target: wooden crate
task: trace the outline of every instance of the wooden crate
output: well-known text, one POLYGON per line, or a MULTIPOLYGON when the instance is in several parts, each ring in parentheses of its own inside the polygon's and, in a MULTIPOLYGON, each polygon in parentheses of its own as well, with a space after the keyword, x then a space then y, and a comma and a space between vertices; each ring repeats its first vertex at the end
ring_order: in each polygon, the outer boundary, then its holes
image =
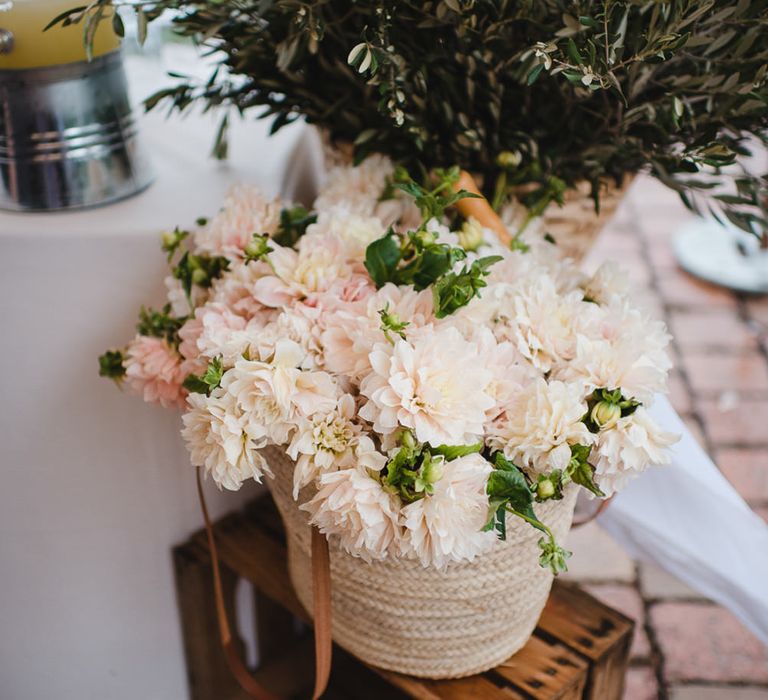
MULTIPOLYGON (((507 700, 617 700, 621 699, 634 622, 571 584, 556 582, 535 633, 523 649, 493 670, 463 679, 435 681, 418 679, 368 666, 335 646, 332 676, 326 698, 359 699, 472 700, 476 698, 507 700)), ((309 698, 313 680, 313 648, 308 616, 295 595, 288 576, 284 534, 281 521, 272 500, 267 495, 253 502, 242 512, 224 517, 215 526, 230 620, 234 619, 235 586, 241 577, 252 583, 256 592, 256 618, 259 664, 255 674, 265 685, 285 698, 309 698)), ((174 562, 190 689, 193 700, 240 700, 244 697, 227 668, 219 643, 211 578, 211 562, 204 531, 200 531, 174 550, 174 562)))

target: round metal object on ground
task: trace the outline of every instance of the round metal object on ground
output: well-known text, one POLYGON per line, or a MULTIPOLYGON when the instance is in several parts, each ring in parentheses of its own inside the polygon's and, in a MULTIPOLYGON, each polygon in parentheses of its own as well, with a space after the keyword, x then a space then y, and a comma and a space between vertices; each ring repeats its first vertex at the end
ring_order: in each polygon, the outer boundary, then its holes
POLYGON ((768 250, 761 249, 756 237, 729 225, 722 225, 713 220, 697 219, 680 230, 673 239, 674 251, 678 262, 685 271, 708 282, 743 293, 758 294, 768 294, 768 250))

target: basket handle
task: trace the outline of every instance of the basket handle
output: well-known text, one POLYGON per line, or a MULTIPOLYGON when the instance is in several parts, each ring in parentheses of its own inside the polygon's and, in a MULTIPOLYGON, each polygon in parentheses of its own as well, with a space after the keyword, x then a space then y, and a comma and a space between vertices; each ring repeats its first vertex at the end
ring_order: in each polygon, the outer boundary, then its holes
POLYGON ((501 219, 491 206, 487 199, 481 193, 472 175, 462 169, 459 179, 453 187, 456 192, 463 189, 479 197, 467 197, 456 202, 455 206, 465 218, 473 217, 484 227, 494 231, 503 245, 510 246, 513 240, 511 235, 501 219))
MULTIPOLYGON (((312 562, 316 677, 312 700, 318 700, 326 690, 330 675, 332 655, 331 612, 331 584, 329 551, 327 538, 316 528, 312 526, 312 562)), ((222 586, 218 553, 212 523, 210 519, 202 486, 201 469, 196 467, 197 490, 204 521, 212 563, 215 605, 221 641, 228 667, 244 691, 254 700, 281 700, 281 698, 267 690, 251 675, 236 648, 227 615, 222 586)))
POLYGON ((583 526, 593 521, 607 509, 614 497, 612 494, 611 496, 601 501, 597 508, 593 512, 582 518, 573 522, 571 527, 575 528, 583 526))

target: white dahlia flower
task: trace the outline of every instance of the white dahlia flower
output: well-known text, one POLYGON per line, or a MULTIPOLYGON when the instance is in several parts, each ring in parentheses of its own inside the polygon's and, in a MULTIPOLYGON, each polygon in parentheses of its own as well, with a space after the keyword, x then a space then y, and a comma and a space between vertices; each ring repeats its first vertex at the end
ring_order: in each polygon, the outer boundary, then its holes
POLYGON ((571 359, 575 352, 575 325, 581 312, 579 306, 583 304, 581 290, 563 294, 558 291, 555 281, 551 276, 540 274, 523 279, 508 297, 508 306, 502 309, 503 321, 493 328, 497 336, 513 343, 524 358, 541 372, 548 372, 558 364, 571 359))
POLYGON ((204 303, 208 299, 209 290, 196 285, 192 286, 190 297, 191 297, 191 303, 184 290, 180 280, 170 275, 165 277, 164 282, 167 292, 167 298, 168 302, 171 306, 171 312, 174 317, 181 318, 188 316, 196 308, 204 303))
POLYGON ((314 208, 319 211, 325 211, 341 205, 351 212, 364 216, 372 216, 394 170, 391 160, 385 156, 374 154, 355 167, 344 166, 334 168, 327 174, 325 182, 314 204, 314 208))
POLYGON ((262 325, 257 317, 249 320, 235 313, 222 303, 210 303, 196 309, 195 318, 201 323, 201 331, 196 342, 199 353, 202 357, 213 358, 221 355, 224 365, 230 365, 245 354, 250 355, 257 346, 262 329, 262 325))
POLYGON ((403 331, 407 337, 433 320, 433 296, 430 290, 416 291, 410 286, 400 287, 388 282, 380 289, 356 303, 341 306, 329 312, 323 320, 324 329, 321 336, 324 353, 325 367, 331 371, 349 376, 358 380, 371 371, 370 355, 375 345, 387 341, 381 328, 382 322, 380 311, 384 310, 408 324, 403 331))
POLYGON ((345 259, 350 262, 356 261, 360 263, 365 257, 366 249, 370 243, 382 237, 386 232, 386 228, 377 217, 362 215, 348 210, 343 204, 329 210, 320 212, 316 223, 309 226, 305 236, 331 236, 341 242, 344 252, 345 259))
POLYGON ((413 429, 417 441, 433 444, 472 444, 482 435, 486 412, 494 406, 494 400, 487 391, 494 376, 485 366, 476 344, 466 341, 456 328, 448 327, 420 333, 411 341, 398 339, 393 343, 376 344, 369 357, 372 371, 360 384, 360 393, 368 399, 359 415, 372 423, 375 431, 386 437, 402 427, 413 429))
POLYGON ((224 373, 221 385, 237 400, 238 406, 247 414, 250 432, 260 439, 266 438, 274 444, 281 445, 287 443, 291 433, 302 419, 333 410, 337 402, 338 390, 332 377, 324 372, 299 370, 306 354, 297 343, 283 338, 276 344, 273 358, 269 361, 238 359, 233 368, 224 373))
POLYGON ((192 464, 204 468, 206 474, 210 474, 217 485, 230 490, 238 490, 244 480, 252 478, 260 482, 263 473, 270 473, 267 464, 257 449, 265 444, 263 438, 252 434, 247 418, 233 396, 222 389, 216 389, 210 396, 194 393, 188 396, 188 412, 183 415, 182 435, 190 452, 192 464))
POLYGON ((632 288, 627 273, 613 262, 604 262, 584 284, 584 293, 587 298, 600 304, 606 304, 615 296, 627 296, 632 288))
POLYGON ((493 466, 478 454, 471 454, 443 464, 443 476, 433 485, 433 493, 403 507, 401 511, 401 523, 405 530, 400 551, 403 555, 416 558, 425 566, 445 567, 449 562, 471 561, 478 555, 490 549, 496 540, 496 534, 492 531, 483 532, 482 528, 487 521, 489 505, 486 490, 487 480, 493 466))
POLYGON ((240 184, 231 189, 226 198, 222 210, 204 226, 194 234, 194 242, 199 250, 214 255, 223 256, 235 261, 242 259, 243 250, 251 241, 255 233, 271 235, 277 231, 280 221, 281 204, 279 200, 268 200, 256 186, 240 184))
POLYGON ((245 264, 231 264, 229 269, 220 277, 214 280, 210 292, 210 301, 220 303, 228 307, 231 311, 248 319, 256 317, 264 324, 275 317, 276 311, 263 305, 257 301, 253 295, 253 286, 257 280, 271 273, 269 266, 262 261, 252 261, 245 264))
POLYGON ((587 411, 584 388, 580 383, 548 382, 542 378, 537 378, 526 386, 489 429, 488 444, 497 449, 502 450, 505 456, 522 468, 540 472, 548 472, 552 469, 563 469, 569 464, 572 444, 591 444, 593 437, 581 419, 587 411))
POLYGON ((671 460, 668 448, 680 439, 678 435, 662 430, 645 409, 641 405, 630 415, 620 418, 613 427, 600 431, 592 451, 592 462, 595 467, 595 480, 603 492, 609 495, 623 488, 626 482, 652 465, 668 464, 671 460))
POLYGON ((317 413, 312 418, 301 421, 286 452, 296 463, 294 474, 294 498, 298 498, 299 491, 323 472, 355 466, 355 448, 361 428, 353 422, 356 407, 354 398, 346 393, 340 399, 335 409, 325 414, 317 413))
POLYGON ((336 237, 331 235, 315 236, 305 236, 300 239, 298 251, 272 243, 273 249, 268 256, 269 263, 272 267, 274 274, 265 276, 257 280, 253 286, 253 294, 256 300, 268 307, 277 308, 286 307, 296 301, 326 290, 337 280, 350 277, 353 271, 346 259, 346 251, 342 242, 336 237))
POLYGON ((312 499, 299 507, 310 514, 310 522, 328 537, 336 540, 345 551, 368 561, 384 558, 392 547, 399 547, 401 537, 398 522, 399 501, 397 497, 385 490, 377 479, 362 465, 321 474, 318 479, 318 491, 312 499))

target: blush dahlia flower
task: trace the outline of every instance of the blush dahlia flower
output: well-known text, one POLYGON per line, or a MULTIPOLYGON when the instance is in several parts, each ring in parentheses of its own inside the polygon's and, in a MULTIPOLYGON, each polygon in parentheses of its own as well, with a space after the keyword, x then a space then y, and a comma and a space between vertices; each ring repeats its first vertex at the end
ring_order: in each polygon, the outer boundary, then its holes
POLYGON ((482 435, 486 412, 495 404, 487 390, 493 378, 491 372, 485 368, 476 344, 466 341, 456 329, 448 327, 437 330, 424 329, 411 341, 399 339, 393 344, 381 343, 375 345, 369 357, 372 371, 360 384, 360 394, 368 399, 360 411, 360 416, 372 423, 375 431, 386 436, 403 427, 413 430, 417 440, 432 445, 473 443, 482 435))
POLYGON ((125 381, 130 390, 142 396, 146 402, 157 403, 166 408, 183 406, 186 393, 182 386, 185 374, 182 368, 182 360, 178 353, 168 343, 165 339, 138 335, 129 345, 126 354, 125 381))

